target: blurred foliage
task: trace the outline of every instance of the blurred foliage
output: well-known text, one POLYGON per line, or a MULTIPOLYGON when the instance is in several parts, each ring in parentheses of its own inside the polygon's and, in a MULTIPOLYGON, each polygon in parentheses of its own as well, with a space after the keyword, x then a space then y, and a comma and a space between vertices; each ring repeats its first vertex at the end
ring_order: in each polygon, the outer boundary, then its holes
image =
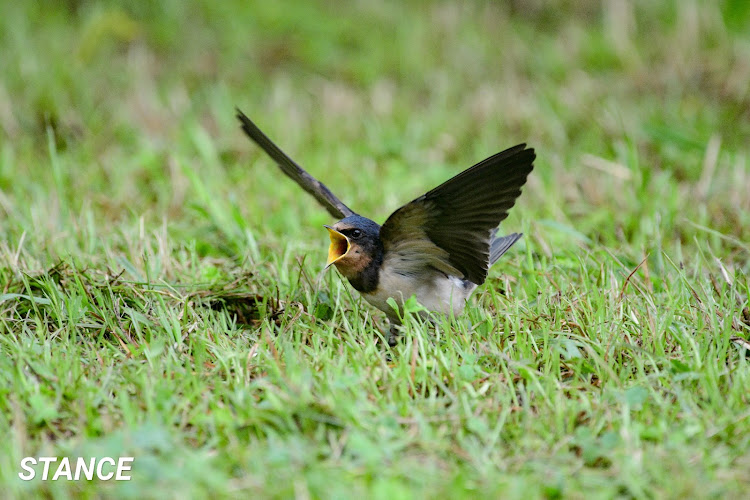
POLYGON ((243 495, 298 497, 739 497, 748 489, 747 346, 750 260, 750 3, 743 1, 383 1, 64 1, 4 2, 0 8, 0 446, 0 490, 10 496, 229 497, 243 495), (240 133, 233 113, 238 105, 282 147, 358 211, 379 221, 400 205, 485 157, 523 141, 537 148, 536 168, 503 229, 526 233, 472 300, 464 317, 431 329, 410 321, 404 342, 386 359, 378 341, 382 323, 333 273, 321 278, 329 218, 240 133), (125 484, 18 483, 16 469, 21 456, 95 454, 136 453, 137 481, 125 484))

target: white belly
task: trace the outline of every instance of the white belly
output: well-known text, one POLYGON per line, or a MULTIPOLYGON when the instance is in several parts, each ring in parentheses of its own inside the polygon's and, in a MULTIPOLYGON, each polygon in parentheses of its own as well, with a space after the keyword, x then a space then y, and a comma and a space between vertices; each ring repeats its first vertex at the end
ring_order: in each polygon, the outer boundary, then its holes
POLYGON ((467 299, 477 286, 472 283, 466 282, 456 277, 448 276, 438 270, 433 270, 417 279, 390 271, 385 265, 381 270, 377 289, 371 293, 362 293, 363 298, 373 306, 385 312, 391 321, 397 321, 396 314, 387 302, 387 298, 393 298, 399 305, 414 295, 418 302, 430 311, 458 315, 463 311, 467 299))

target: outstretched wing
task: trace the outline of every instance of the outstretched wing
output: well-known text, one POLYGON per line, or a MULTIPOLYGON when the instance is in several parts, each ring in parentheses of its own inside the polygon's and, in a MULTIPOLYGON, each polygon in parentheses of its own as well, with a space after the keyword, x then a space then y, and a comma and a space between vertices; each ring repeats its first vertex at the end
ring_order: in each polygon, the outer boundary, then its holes
POLYGON ((507 216, 509 209, 514 205, 529 174, 533 170, 534 150, 521 144, 486 159, 397 210, 383 224, 380 234, 387 255, 407 273, 409 264, 418 262, 420 253, 427 255, 433 262, 437 259, 440 265, 430 264, 446 272, 452 269, 459 271, 459 276, 479 285, 485 281, 490 264, 490 248, 495 229, 507 216))
POLYGON ((278 165, 285 174, 292 179, 306 191, 315 197, 318 202, 325 207, 330 214, 339 219, 356 214, 340 200, 323 184, 313 177, 295 162, 278 147, 237 107, 237 118, 241 121, 243 131, 267 153, 278 165))

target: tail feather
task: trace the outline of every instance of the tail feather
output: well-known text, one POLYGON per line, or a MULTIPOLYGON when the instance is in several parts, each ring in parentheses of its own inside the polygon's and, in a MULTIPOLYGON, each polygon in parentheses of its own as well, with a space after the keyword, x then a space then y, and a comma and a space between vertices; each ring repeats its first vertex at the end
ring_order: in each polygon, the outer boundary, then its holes
POLYGON ((501 237, 496 237, 491 241, 490 252, 490 266, 494 264, 508 249, 522 237, 522 233, 514 233, 501 237))

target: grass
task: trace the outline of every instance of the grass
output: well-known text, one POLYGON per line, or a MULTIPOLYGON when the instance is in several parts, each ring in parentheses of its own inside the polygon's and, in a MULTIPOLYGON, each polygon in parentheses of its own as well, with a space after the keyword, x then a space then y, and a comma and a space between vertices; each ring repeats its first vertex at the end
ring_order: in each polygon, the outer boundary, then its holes
POLYGON ((750 487, 750 367, 748 363, 750 272, 750 42, 746 1, 574 2, 453 5, 449 3, 215 2, 99 2, 14 2, 0 16, 0 429, 0 488, 8 498, 182 498, 186 497, 411 498, 742 498, 750 487), (502 228, 526 235, 497 265, 461 317, 430 327, 408 318, 405 339, 386 356, 384 315, 368 307, 335 273, 321 274, 328 239, 321 226, 332 221, 242 135, 233 116, 237 105, 353 208, 382 222, 393 209, 483 158, 524 140, 537 149, 538 161, 522 197, 502 228), (131 482, 20 481, 20 460, 27 456, 89 457, 135 456, 131 482))

